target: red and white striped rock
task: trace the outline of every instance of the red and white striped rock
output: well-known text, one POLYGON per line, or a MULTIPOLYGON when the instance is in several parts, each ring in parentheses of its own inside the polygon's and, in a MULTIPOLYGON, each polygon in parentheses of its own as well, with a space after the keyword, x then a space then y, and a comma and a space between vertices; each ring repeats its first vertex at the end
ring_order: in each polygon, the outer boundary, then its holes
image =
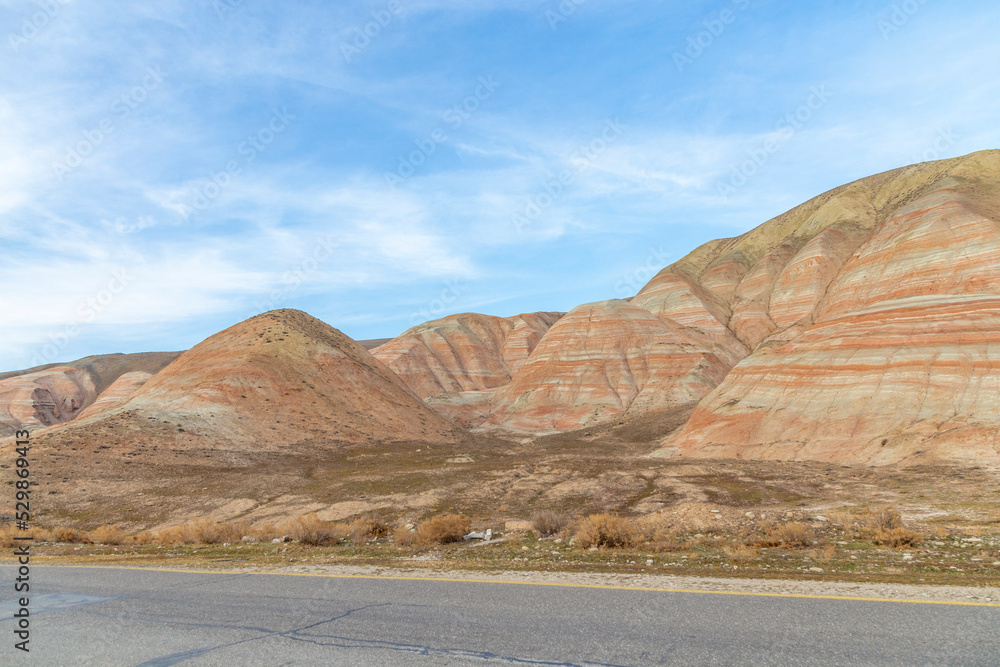
POLYGON ((881 221, 839 270, 837 265, 854 241, 828 238, 821 244, 807 244, 796 257, 805 260, 800 294, 790 278, 775 324, 799 322, 797 336, 786 331, 771 337, 790 341, 760 348, 733 369, 721 385, 701 402, 686 426, 665 440, 661 455, 819 460, 870 463, 917 462, 944 459, 996 464, 1000 461, 1000 152, 989 152, 934 165, 948 168, 936 184, 916 191, 918 196, 881 221), (814 317, 815 324, 800 324, 814 317))
POLYGON ((563 314, 546 312, 525 314, 506 318, 470 313, 455 315, 432 321, 412 328, 398 337, 372 350, 372 354, 391 369, 421 398, 443 393, 489 390, 509 383, 512 375, 519 369, 544 334, 563 314))
POLYGON ((501 428, 511 432, 540 433, 574 429, 636 413, 645 414, 694 403, 719 382, 730 366, 711 352, 717 346, 704 335, 653 315, 649 311, 621 300, 612 300, 577 307, 552 326, 510 383, 497 391, 494 403, 496 407, 480 429, 501 428))
POLYGON ((71 420, 96 398, 97 392, 93 378, 85 370, 69 367, 55 367, 41 371, 0 380, 0 436, 9 435, 22 428, 31 430, 71 420))

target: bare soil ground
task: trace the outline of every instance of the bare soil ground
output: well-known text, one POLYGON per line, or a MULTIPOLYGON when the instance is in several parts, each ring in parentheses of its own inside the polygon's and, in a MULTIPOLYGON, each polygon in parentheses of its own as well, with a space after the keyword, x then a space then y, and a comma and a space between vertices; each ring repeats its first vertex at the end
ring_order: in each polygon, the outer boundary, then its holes
POLYGON ((504 539, 430 547, 404 546, 387 537, 366 544, 314 547, 294 542, 193 546, 147 545, 39 544, 34 551, 40 561, 269 568, 340 565, 406 567, 472 571, 554 571, 784 579, 998 586, 1000 574, 1000 470, 943 465, 881 468, 804 462, 719 461, 648 458, 653 448, 642 425, 613 430, 585 431, 518 442, 487 438, 463 445, 370 446, 260 454, 214 450, 200 452, 159 450, 121 462, 97 443, 80 444, 78 452, 32 449, 32 475, 37 482, 36 526, 88 528, 115 523, 131 533, 205 518, 272 522, 313 511, 330 522, 368 515, 398 526, 445 512, 458 512, 472 518, 474 530, 492 529, 504 539), (572 518, 605 511, 636 519, 653 515, 667 537, 623 549, 586 549, 572 541, 572 530, 545 539, 527 529, 534 514, 548 509, 572 518), (895 548, 878 543, 863 527, 872 510, 897 508, 908 529, 921 533, 924 541, 895 548), (796 546, 767 544, 768 532, 790 523, 806 525, 809 539, 796 546))

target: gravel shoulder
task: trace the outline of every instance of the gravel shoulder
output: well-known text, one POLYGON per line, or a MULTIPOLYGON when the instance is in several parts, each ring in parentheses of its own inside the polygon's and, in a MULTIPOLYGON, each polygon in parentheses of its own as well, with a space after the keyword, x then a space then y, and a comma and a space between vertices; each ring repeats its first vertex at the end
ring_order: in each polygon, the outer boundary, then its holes
POLYGON ((350 577, 401 577, 434 580, 459 580, 525 584, 550 584, 572 586, 618 587, 713 593, 736 593, 770 595, 818 596, 980 604, 1000 607, 1000 587, 976 587, 871 583, 778 579, 752 579, 695 577, 691 576, 575 573, 565 572, 501 571, 489 573, 474 571, 415 568, 393 568, 373 566, 312 565, 296 567, 227 570, 235 572, 290 575, 299 574, 350 577))

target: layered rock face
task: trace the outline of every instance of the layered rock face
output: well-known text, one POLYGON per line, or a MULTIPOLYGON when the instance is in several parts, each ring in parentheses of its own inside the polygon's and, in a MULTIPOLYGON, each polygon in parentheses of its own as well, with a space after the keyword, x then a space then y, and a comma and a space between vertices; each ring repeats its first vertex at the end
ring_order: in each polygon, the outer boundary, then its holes
POLYGON ((162 444, 172 448, 216 447, 253 451, 279 450, 290 445, 328 446, 383 442, 456 442, 465 434, 430 409, 392 372, 357 343, 335 329, 297 310, 271 311, 241 323, 198 344, 135 390, 126 400, 92 412, 45 434, 46 443, 93 433, 110 445, 162 444))
POLYGON ((68 367, 56 367, 48 370, 19 376, 0 381, 0 436, 9 435, 22 428, 31 430, 71 420, 98 396, 93 380, 85 371, 68 367))
MULTIPOLYGON (((63 365, 55 365, 7 373, 0 376, 0 437, 9 435, 22 428, 32 430, 69 421, 82 414, 87 407, 104 398, 104 394, 124 376, 137 372, 147 378, 177 357, 180 353, 143 353, 130 355, 117 354, 89 357, 63 365)), ((138 386, 134 377, 130 380, 118 385, 106 400, 119 400, 138 386)))
POLYGON ((505 318, 471 313, 449 316, 417 326, 372 351, 373 355, 382 361, 435 410, 455 423, 465 427, 479 426, 489 414, 496 390, 508 384, 549 329, 564 314, 555 312, 535 312, 505 318))
MULTIPOLYGON (((822 401, 840 401, 827 385, 858 384, 851 402, 870 394, 852 366, 824 371, 820 351, 851 349, 852 314, 872 307, 884 310, 887 327, 898 308, 878 306, 907 297, 990 292, 981 256, 992 262, 991 250, 976 245, 988 238, 996 196, 998 152, 987 152, 961 158, 917 165, 869 177, 827 192, 737 238, 711 241, 657 274, 629 303, 612 301, 579 307, 548 328, 531 326, 527 357, 511 363, 503 351, 509 343, 497 318, 467 314, 426 324, 377 349, 376 353, 435 409, 463 426, 525 434, 562 431, 664 412, 704 400, 678 440, 667 444, 675 452, 713 451, 733 456, 743 445, 772 443, 796 410, 783 408, 780 399, 736 402, 742 386, 761 392, 771 384, 785 387, 789 400, 809 400, 831 416, 838 411, 822 401), (784 354, 810 345, 810 355, 792 365, 799 369, 789 377, 784 354), (773 424, 766 435, 743 433, 747 420, 773 424), (941 243, 955 255, 942 262, 941 243)), ((842 427, 818 420, 809 434, 788 436, 797 443, 819 437, 843 441, 842 427)), ((881 315, 866 315, 858 320, 857 332, 870 344, 881 315)), ((879 435, 889 422, 869 419, 871 439, 879 435)), ((899 341, 893 358, 916 351, 899 341)), ((889 363, 873 355, 869 373, 889 363)), ((900 420, 924 418, 926 408, 900 420)), ((886 391, 902 391, 890 382, 879 385, 886 391)), ((938 383, 933 373, 918 383, 938 383)), ((871 411, 886 409, 875 402, 865 408, 871 411)))
POLYGON ((493 401, 495 407, 481 428, 502 427, 510 432, 542 433, 572 429, 625 416, 630 413, 662 410, 695 402, 717 385, 731 365, 710 351, 716 346, 701 333, 655 315, 647 310, 620 300, 614 300, 579 306, 557 322, 545 335, 510 383, 498 391, 493 401))
POLYGON ((721 385, 701 402, 685 427, 665 440, 660 455, 818 460, 873 463, 915 462, 944 459, 1000 463, 1000 152, 990 152, 914 167, 860 182, 872 195, 872 212, 892 210, 885 218, 874 214, 871 233, 864 218, 834 224, 804 242, 780 271, 775 253, 792 254, 778 246, 745 277, 754 281, 750 289, 737 288, 737 312, 746 313, 736 331, 748 343, 759 337, 764 343, 730 372, 721 385), (771 281, 770 295, 759 289, 771 281))
POLYGON ((388 342, 372 350, 372 354, 396 373, 418 396, 425 398, 437 394, 489 390, 509 383, 512 375, 519 369, 546 331, 561 317, 562 313, 539 312, 505 318, 469 313, 450 316, 414 327, 388 342))
POLYGON ((143 385, 151 378, 152 374, 142 371, 136 371, 121 375, 86 408, 80 412, 77 416, 82 419, 114 407, 125 402, 137 389, 143 385))

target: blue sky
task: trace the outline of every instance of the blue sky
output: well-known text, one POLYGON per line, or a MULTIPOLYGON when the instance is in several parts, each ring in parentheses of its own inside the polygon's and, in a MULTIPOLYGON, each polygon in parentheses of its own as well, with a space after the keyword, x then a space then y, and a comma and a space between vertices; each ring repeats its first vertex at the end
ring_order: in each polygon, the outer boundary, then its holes
POLYGON ((358 339, 395 336, 417 322, 467 310, 505 315, 537 310, 567 310, 582 303, 633 294, 659 269, 711 238, 737 235, 833 186, 903 164, 1000 147, 1000 14, 992 2, 823 2, 599 0, 377 0, 370 2, 0 0, 0 339, 0 371, 103 353, 185 349, 221 329, 272 307, 301 308, 358 339))

